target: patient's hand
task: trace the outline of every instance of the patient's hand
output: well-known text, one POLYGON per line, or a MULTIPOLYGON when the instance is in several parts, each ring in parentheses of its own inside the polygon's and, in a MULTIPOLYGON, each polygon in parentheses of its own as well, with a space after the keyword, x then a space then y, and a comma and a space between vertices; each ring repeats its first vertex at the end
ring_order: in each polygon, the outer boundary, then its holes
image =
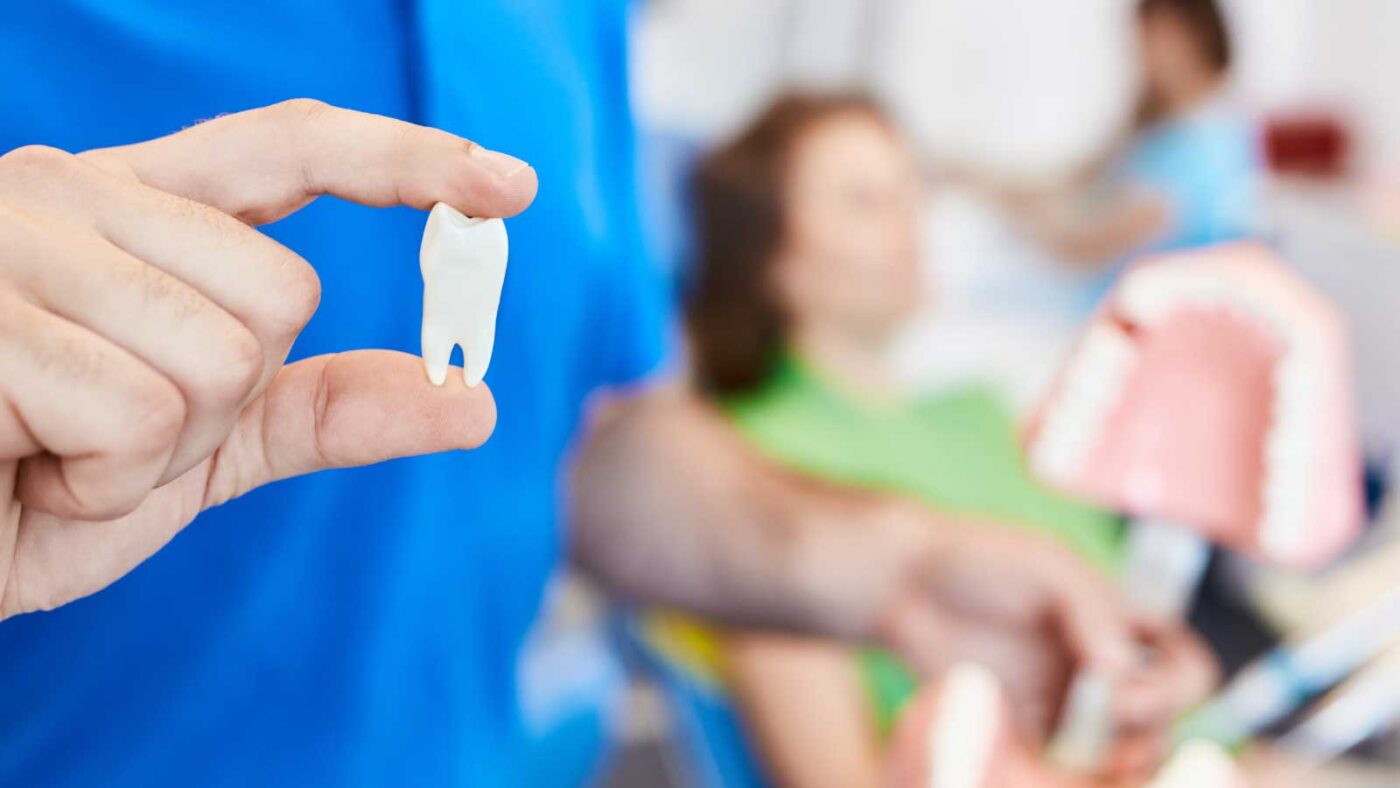
POLYGON ((1182 714, 1206 700, 1219 683, 1220 669, 1215 657, 1196 634, 1183 624, 1172 622, 1143 622, 1138 625, 1139 638, 1152 656, 1129 674, 1115 689, 1114 710, 1119 736, 1106 766, 1109 774, 1121 779, 1140 780, 1157 768, 1167 754, 1171 726, 1182 714))
POLYGON ((972 662, 988 667, 1001 683, 1019 733, 1036 742, 1045 739, 1057 717, 1072 673, 1089 668, 1110 676, 1125 676, 1135 657, 1124 636, 1124 617, 1114 585, 1053 540, 1035 534, 982 524, 941 523, 925 540, 908 548, 905 580, 887 604, 878 630, 882 640, 926 677, 937 677, 958 662, 972 662))
POLYGON ((1192 632, 1179 624, 1138 621, 1130 625, 1135 648, 1123 640, 1125 617, 1115 585, 1050 538, 988 524, 942 522, 921 539, 916 531, 903 551, 907 562, 905 580, 887 603, 879 628, 880 639, 927 679, 939 678, 956 663, 971 662, 990 669, 1007 701, 1008 723, 1018 737, 1039 748, 1059 719, 1071 675, 1085 669, 1112 678, 1118 689, 1113 709, 1117 742, 1104 769, 1110 777, 1138 779, 1152 772, 1163 760, 1171 724, 1183 712, 1202 701, 1217 683, 1218 670, 1210 653, 1192 632), (1153 655, 1144 663, 1141 652, 1153 655))

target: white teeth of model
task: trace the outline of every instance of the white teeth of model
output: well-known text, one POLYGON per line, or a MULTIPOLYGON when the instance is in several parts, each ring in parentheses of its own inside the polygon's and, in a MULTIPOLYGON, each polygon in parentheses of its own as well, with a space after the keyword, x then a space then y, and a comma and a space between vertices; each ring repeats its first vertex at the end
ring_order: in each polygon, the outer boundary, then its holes
POLYGON ((1033 447, 1031 460, 1038 474, 1048 479, 1071 480, 1081 468, 1121 395, 1121 391, 1135 364, 1136 352, 1131 340, 1114 326, 1094 325, 1087 332, 1073 362, 1066 372, 1062 394, 1045 415, 1040 438, 1033 447))
POLYGON ((1142 269, 1127 278, 1117 299, 1117 307, 1122 314, 1134 322, 1144 325, 1155 325, 1175 306, 1178 300, 1175 282, 1172 278, 1160 275, 1158 271, 1151 269, 1142 269))
POLYGON ((508 240, 503 220, 469 218, 446 204, 438 203, 431 210, 424 232, 420 253, 420 263, 424 284, 422 351, 428 375, 434 385, 444 385, 453 347, 460 344, 463 352, 464 380, 469 387, 479 384, 486 373, 492 356, 497 312, 507 264, 508 240))
POLYGON ((929 788, 981 788, 984 784, 994 756, 999 731, 1001 694, 996 678, 983 667, 973 664, 960 664, 953 667, 944 682, 945 694, 939 700, 939 706, 929 740, 929 788))
POLYGON ((1314 448, 1311 431, 1311 416, 1318 406, 1318 363, 1299 342, 1286 340, 1284 356, 1279 361, 1273 373, 1274 395, 1270 431, 1266 439, 1265 456, 1265 479, 1259 533, 1261 546, 1266 554, 1278 560, 1288 561, 1302 545, 1309 505, 1309 480, 1311 455, 1314 448))
POLYGON ((1267 554, 1286 561, 1301 545, 1310 502, 1308 493, 1314 437, 1309 430, 1320 401, 1319 360, 1323 355, 1311 331, 1246 281, 1220 280, 1170 266, 1161 266, 1135 271, 1124 284, 1117 305, 1123 314, 1145 327, 1157 325, 1180 306, 1219 307, 1258 326, 1280 343, 1282 352, 1273 371, 1273 398, 1265 450, 1266 456, 1261 517, 1259 523, 1261 545, 1267 554))

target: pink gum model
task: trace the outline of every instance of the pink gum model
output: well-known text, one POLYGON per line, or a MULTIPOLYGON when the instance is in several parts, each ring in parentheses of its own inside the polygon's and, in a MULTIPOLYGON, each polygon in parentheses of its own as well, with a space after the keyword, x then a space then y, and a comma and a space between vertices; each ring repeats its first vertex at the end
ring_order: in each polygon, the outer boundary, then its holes
POLYGON ((1190 528, 1213 542, 1276 562, 1315 566, 1334 556, 1356 533, 1361 517, 1359 445, 1355 428, 1344 322, 1333 305, 1292 274, 1262 245, 1238 243, 1164 256, 1134 266, 1124 274, 1077 343, 1028 431, 1028 452, 1033 472, 1045 483, 1129 515, 1190 528))

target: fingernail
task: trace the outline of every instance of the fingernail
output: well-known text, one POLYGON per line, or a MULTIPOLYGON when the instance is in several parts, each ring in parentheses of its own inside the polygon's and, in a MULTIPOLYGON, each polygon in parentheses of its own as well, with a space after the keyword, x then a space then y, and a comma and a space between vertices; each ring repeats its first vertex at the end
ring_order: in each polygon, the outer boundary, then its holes
POLYGON ((473 145, 468 154, 483 166, 502 179, 509 179, 529 166, 526 162, 515 157, 477 145, 473 145))

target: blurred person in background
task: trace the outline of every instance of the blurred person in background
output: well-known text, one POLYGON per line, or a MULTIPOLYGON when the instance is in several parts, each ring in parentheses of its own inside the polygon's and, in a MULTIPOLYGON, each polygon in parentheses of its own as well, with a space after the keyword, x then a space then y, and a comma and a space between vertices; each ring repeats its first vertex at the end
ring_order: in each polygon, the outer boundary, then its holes
POLYGON ((668 303, 640 247, 625 70, 625 3, 546 2, 173 3, 68 0, 7 7, 0 34, 0 157, 0 617, 0 710, 0 785, 574 785, 586 777, 577 757, 539 752, 520 711, 516 663, 545 585, 570 543, 583 566, 620 594, 740 623, 885 644, 929 671, 979 642, 1118 672, 1130 661, 1130 633, 1108 585, 1048 540, 968 526, 892 496, 844 489, 791 473, 760 457, 697 399, 640 386, 661 361, 668 303), (441 200, 475 215, 512 215, 511 253, 489 386, 432 388, 417 359, 401 352, 335 353, 348 348, 418 348, 421 283, 416 262, 425 209, 441 200), (560 478, 575 444, 574 530, 565 534, 560 478), (580 417, 591 393, 628 384, 589 431, 580 417), (481 443, 485 446, 323 475, 308 471, 481 443))
POLYGON ((1142 85, 1128 142, 1105 155, 1105 162, 1088 167, 1081 186, 1013 201, 1014 212, 1025 221, 1030 232, 1059 256, 1078 265, 1107 266, 1147 251, 1187 248, 1242 238, 1256 231, 1262 158, 1255 128, 1227 96, 1232 50, 1226 19, 1216 0, 1139 0, 1136 16, 1138 53, 1142 85))
MULTIPOLYGON (((1004 403, 985 387, 971 386, 934 396, 918 396, 900 387, 890 365, 889 343, 921 304, 919 218, 924 189, 913 154, 885 114, 864 97, 841 95, 794 95, 779 99, 739 136, 703 160, 695 180, 697 261, 687 315, 696 384, 754 447, 773 460, 828 481, 907 496, 947 514, 998 521, 1051 536, 1111 577, 1118 565, 1121 526, 1116 517, 1052 494, 1033 483, 1023 466, 1013 418, 1004 403)), ((648 628, 656 648, 690 660, 717 657, 768 775, 778 784, 794 786, 874 786, 882 783, 885 739, 919 683, 913 671, 888 651, 768 631, 728 629, 717 642, 702 626, 664 615, 648 628)), ((1214 671, 1208 655, 1189 632, 1165 626, 1143 633, 1161 648, 1162 658, 1125 692, 1120 770, 1134 773, 1154 765, 1165 724, 1212 688, 1214 671)), ((1004 676, 1022 725, 1033 741, 1045 738, 1055 721, 1068 667, 1054 651, 973 641, 968 652, 1004 676)), ((1000 578, 970 593, 995 596, 1000 578)))

